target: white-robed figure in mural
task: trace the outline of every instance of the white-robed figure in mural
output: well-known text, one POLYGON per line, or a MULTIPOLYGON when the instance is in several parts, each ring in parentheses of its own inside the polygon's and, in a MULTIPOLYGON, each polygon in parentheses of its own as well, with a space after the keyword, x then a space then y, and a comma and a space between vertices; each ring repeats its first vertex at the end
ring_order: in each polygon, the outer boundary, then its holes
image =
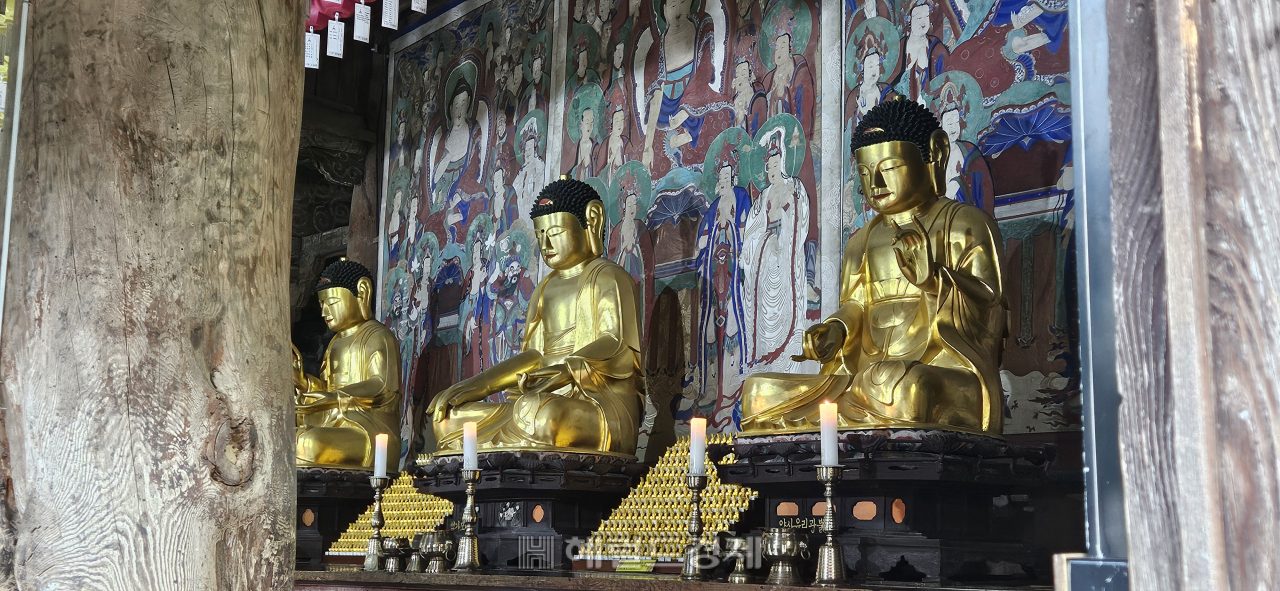
POLYGON ((748 359, 755 370, 791 371, 798 365, 790 356, 801 354, 807 304, 807 285, 804 243, 809 232, 809 196, 802 182, 787 173, 788 144, 797 138, 785 138, 787 126, 778 126, 760 139, 760 144, 766 147, 765 168, 767 185, 752 205, 743 232, 743 304, 745 315, 743 331, 748 359))

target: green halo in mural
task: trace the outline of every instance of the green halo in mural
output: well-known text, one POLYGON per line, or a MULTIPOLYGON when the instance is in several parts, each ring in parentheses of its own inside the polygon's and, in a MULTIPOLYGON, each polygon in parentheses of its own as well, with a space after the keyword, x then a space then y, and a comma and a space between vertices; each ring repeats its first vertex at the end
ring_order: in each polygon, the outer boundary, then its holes
POLYGON ((878 83, 887 83, 896 71, 901 49, 901 34, 897 26, 887 19, 880 17, 874 17, 864 21, 855 28, 845 48, 845 81, 850 90, 856 90, 861 80, 862 62, 870 46, 882 55, 882 69, 878 83))
POLYGON ((475 218, 471 223, 467 233, 466 242, 462 245, 465 256, 465 263, 468 268, 475 262, 470 259, 473 253, 473 245, 477 238, 487 241, 493 230, 493 225, 491 217, 486 213, 482 213, 475 218))
POLYGON ((721 155, 729 151, 737 151, 738 175, 737 186, 745 187, 748 177, 742 173, 747 156, 753 143, 753 139, 744 129, 737 127, 732 127, 723 131, 713 140, 708 149, 700 184, 700 189, 709 201, 713 200, 719 172, 719 162, 721 155))
POLYGON ((663 8, 665 4, 671 3, 674 10, 679 11, 683 5, 688 4, 687 14, 696 15, 700 13, 704 4, 704 0, 652 0, 651 6, 653 11, 653 20, 659 32, 665 33, 668 27, 667 20, 663 13, 663 8))
POLYGON ((439 242, 435 232, 425 231, 415 244, 413 258, 410 263, 410 271, 414 261, 420 260, 424 253, 429 252, 432 259, 431 268, 423 269, 418 269, 418 276, 422 277, 424 273, 428 277, 433 278, 441 262, 441 257, 439 257, 439 242))
POLYGON ((588 62, 588 69, 592 69, 593 64, 597 59, 601 42, 598 34, 591 26, 580 23, 574 23, 567 50, 568 54, 565 64, 566 79, 572 79, 576 76, 577 68, 577 58, 580 46, 587 48, 588 62))
POLYGON ((390 181, 387 194, 389 198, 394 196, 396 191, 401 191, 406 193, 402 198, 407 199, 417 196, 407 195, 412 180, 411 165, 398 167, 390 176, 390 181))
POLYGON ((621 197, 624 191, 635 189, 638 198, 636 219, 644 219, 652 203, 652 177, 641 161, 629 161, 619 168, 607 191, 603 192, 605 208, 610 227, 620 222, 622 213, 620 209, 621 197))
POLYGON ((969 73, 958 70, 945 72, 930 80, 928 87, 928 98, 930 108, 940 121, 944 112, 953 109, 958 109, 965 124, 959 138, 964 141, 976 142, 978 133, 990 125, 990 110, 984 107, 980 83, 969 73))
POLYGON ((757 43, 761 61, 767 72, 775 69, 773 57, 774 47, 778 37, 789 32, 791 36, 792 53, 802 53, 807 46, 812 30, 812 17, 807 4, 800 0, 779 0, 765 14, 761 32, 769 32, 768 37, 762 36, 757 43))
POLYGON ((595 120, 591 136, 598 139, 601 135, 605 118, 602 107, 604 103, 603 98, 603 90, 596 83, 588 83, 579 88, 570 104, 566 117, 565 129, 570 139, 576 143, 581 141, 580 124, 584 111, 588 109, 592 110, 595 120))
POLYGON ((545 75, 548 70, 550 48, 548 31, 542 31, 529 38, 523 57, 523 66, 524 79, 530 81, 538 82, 541 80, 536 80, 532 72, 532 64, 535 53, 539 54, 543 61, 540 68, 539 78, 545 75))
POLYGON ((534 239, 528 230, 523 227, 516 227, 507 230, 497 238, 497 251, 492 255, 495 259, 500 256, 499 264, 505 267, 506 259, 511 256, 513 251, 524 269, 529 269, 532 262, 532 257, 537 253, 537 249, 533 247, 534 239))
MULTIPOLYGON (((547 117, 541 109, 533 110, 521 120, 516 130, 516 147, 515 151, 517 160, 523 167, 524 163, 524 143, 528 133, 534 133, 530 126, 536 127, 536 136, 538 140, 538 153, 540 157, 545 157, 546 145, 547 117)), ((514 172, 506 172, 514 177, 514 172)))
POLYGON ((446 126, 451 126, 451 120, 448 109, 454 97, 454 92, 458 85, 459 81, 464 81, 471 90, 468 100, 468 109, 467 118, 470 119, 474 117, 476 106, 478 102, 476 94, 476 85, 478 68, 472 59, 467 58, 452 70, 446 82, 444 95, 445 99, 444 105, 446 114, 445 118, 446 126))
POLYGON ((749 159, 746 154, 741 154, 739 179, 741 184, 744 178, 749 178, 760 191, 769 185, 766 176, 766 162, 770 144, 775 142, 781 150, 784 161, 783 172, 789 177, 797 176, 807 156, 807 142, 800 121, 789 113, 782 113, 769 118, 753 139, 753 147, 749 159))
POLYGON ((483 15, 478 25, 477 30, 472 46, 477 49, 483 54, 487 48, 484 42, 486 33, 492 30, 492 43, 499 43, 505 28, 502 17, 502 10, 488 10, 483 15))

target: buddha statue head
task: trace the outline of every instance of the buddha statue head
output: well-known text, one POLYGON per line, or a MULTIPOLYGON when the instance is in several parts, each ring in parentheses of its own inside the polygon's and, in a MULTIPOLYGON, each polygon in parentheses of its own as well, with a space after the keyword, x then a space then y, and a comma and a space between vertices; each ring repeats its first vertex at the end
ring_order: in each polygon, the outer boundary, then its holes
POLYGON ((893 100, 880 103, 867 113, 854 130, 851 145, 863 192, 873 209, 882 214, 902 213, 932 202, 946 191, 946 165, 948 161, 950 145, 947 135, 931 112, 914 101, 893 100))
POLYGON ((329 329, 338 333, 360 325, 372 317, 371 301, 373 292, 372 283, 372 275, 366 267, 353 261, 341 260, 329 265, 322 273, 316 287, 323 317, 329 329))
POLYGON ((603 252, 603 231, 605 220, 604 206, 598 193, 587 183, 565 177, 546 186, 539 195, 531 211, 538 246, 547 265, 555 270, 567 270, 599 257, 603 252))

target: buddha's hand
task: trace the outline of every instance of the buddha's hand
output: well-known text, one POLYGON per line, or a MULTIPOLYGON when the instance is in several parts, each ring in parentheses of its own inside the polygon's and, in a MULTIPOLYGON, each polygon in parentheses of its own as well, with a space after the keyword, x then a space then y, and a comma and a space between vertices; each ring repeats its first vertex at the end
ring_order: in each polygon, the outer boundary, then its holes
POLYGON ((295 386, 295 393, 302 393, 308 391, 308 383, 303 366, 303 362, 300 353, 296 347, 291 344, 293 359, 292 363, 293 375, 293 379, 295 386))
POLYGON ((833 359, 841 347, 845 339, 845 330, 843 325, 837 322, 824 322, 810 327, 805 332, 802 346, 803 354, 791 356, 793 360, 798 362, 812 360, 825 363, 833 359))
POLYGON ((517 390, 522 394, 533 394, 550 393, 572 383, 572 376, 566 364, 556 364, 532 371, 518 374, 517 383, 517 390))
POLYGON ((435 422, 443 421, 447 416, 450 408, 484 398, 488 394, 484 389, 470 380, 464 380, 437 394, 432 400, 428 408, 428 413, 435 422))
POLYGON ((333 392, 317 392, 313 393, 302 393, 295 401, 295 409, 297 414, 307 414, 336 407, 338 402, 337 394, 333 392))
POLYGON ((891 219, 890 221, 896 233, 893 242, 896 259, 903 276, 914 285, 926 291, 932 291, 937 266, 934 255, 933 246, 924 227, 923 221, 918 217, 913 217, 915 228, 903 228, 891 219))

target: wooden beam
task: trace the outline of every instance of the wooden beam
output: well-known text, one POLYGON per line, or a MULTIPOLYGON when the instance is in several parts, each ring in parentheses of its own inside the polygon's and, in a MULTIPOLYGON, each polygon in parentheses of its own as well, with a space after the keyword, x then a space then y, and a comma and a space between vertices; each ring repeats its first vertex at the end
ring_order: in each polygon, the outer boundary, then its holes
POLYGON ((290 393, 288 279, 291 209, 302 91, 302 1, 294 0, 193 3, 176 0, 54 0, 32 4, 16 165, 12 242, 0 359, 8 447, 12 457, 12 496, 7 503, 16 537, 13 573, 22 589, 286 589, 292 587, 294 518, 293 412, 290 393))

